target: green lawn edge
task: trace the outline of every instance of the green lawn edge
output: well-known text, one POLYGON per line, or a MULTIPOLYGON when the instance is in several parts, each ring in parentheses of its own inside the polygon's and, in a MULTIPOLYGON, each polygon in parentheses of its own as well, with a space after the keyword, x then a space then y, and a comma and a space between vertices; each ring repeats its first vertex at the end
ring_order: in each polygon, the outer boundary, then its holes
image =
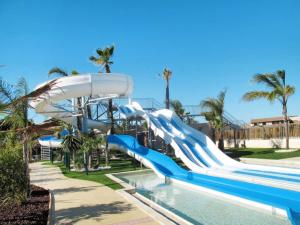
POLYGON ((230 157, 235 158, 249 158, 268 159, 275 159, 273 160, 286 159, 296 157, 300 157, 300 150, 299 150, 292 152, 280 152, 282 153, 274 152, 278 149, 270 148, 232 148, 225 151, 230 152, 231 152, 229 155, 230 157))
POLYGON ((132 164, 132 160, 115 160, 110 163, 111 169, 109 169, 98 171, 90 171, 88 175, 85 174, 85 172, 69 171, 67 170, 62 162, 56 162, 52 163, 48 161, 43 161, 42 163, 43 165, 60 167, 59 168, 63 175, 69 178, 76 179, 91 181, 99 183, 110 188, 114 190, 118 190, 123 188, 123 186, 107 177, 106 174, 116 173, 121 172, 125 172, 141 170, 142 168, 137 164, 136 166, 132 164))

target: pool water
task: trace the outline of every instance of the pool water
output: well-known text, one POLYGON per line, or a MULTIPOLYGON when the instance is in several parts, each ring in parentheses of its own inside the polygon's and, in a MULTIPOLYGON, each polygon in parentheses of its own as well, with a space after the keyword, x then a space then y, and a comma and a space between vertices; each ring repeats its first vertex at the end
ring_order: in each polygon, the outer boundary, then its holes
POLYGON ((247 206, 242 206, 224 199, 221 199, 200 191, 192 190, 187 187, 177 184, 165 184, 163 179, 160 179, 157 175, 152 172, 146 171, 148 172, 142 172, 127 174, 120 174, 116 176, 132 186, 136 187, 138 193, 169 210, 193 224, 200 225, 290 225, 289 219, 271 215, 269 212, 264 212, 263 210, 251 208, 247 206))

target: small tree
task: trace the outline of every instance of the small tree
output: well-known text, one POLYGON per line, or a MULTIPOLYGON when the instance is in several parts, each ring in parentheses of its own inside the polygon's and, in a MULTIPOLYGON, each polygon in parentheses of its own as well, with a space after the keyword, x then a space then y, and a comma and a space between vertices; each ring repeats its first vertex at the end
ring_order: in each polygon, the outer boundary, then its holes
POLYGON ((200 105, 201 107, 204 111, 200 113, 202 114, 209 123, 211 127, 213 127, 214 131, 217 131, 219 134, 219 140, 218 145, 219 149, 224 150, 224 137, 223 139, 224 133, 224 126, 225 126, 223 118, 224 112, 224 103, 225 101, 226 91, 221 91, 218 96, 217 98, 208 98, 202 101, 201 101, 200 105))
POLYGON ((284 118, 285 128, 286 144, 286 148, 289 149, 289 120, 288 116, 287 105, 289 97, 295 93, 295 87, 286 84, 286 77, 285 70, 279 70, 275 73, 257 74, 253 76, 253 82, 259 84, 263 84, 270 90, 266 91, 252 91, 248 92, 243 96, 243 100, 248 101, 252 101, 258 99, 265 99, 272 103, 276 100, 278 100, 282 106, 282 113, 284 118))
MULTIPOLYGON (((89 60, 98 66, 102 66, 105 68, 105 72, 107 73, 111 73, 111 68, 110 68, 113 63, 113 61, 111 61, 111 59, 114 53, 114 46, 110 46, 103 49, 100 48, 96 50, 97 56, 90 56, 89 60)), ((108 112, 108 118, 112 119, 111 120, 111 128, 110 133, 113 134, 115 133, 114 127, 113 108, 112 103, 112 99, 109 99, 108 112)), ((101 73, 101 70, 98 72, 101 73)))
POLYGON ((185 110, 182 105, 182 103, 178 100, 171 100, 170 105, 171 103, 171 107, 178 116, 183 120, 183 119, 185 115, 185 110))
POLYGON ((98 145, 98 141, 94 136, 93 134, 88 134, 90 135, 82 135, 82 141, 81 150, 83 154, 84 158, 84 165, 86 174, 88 174, 89 167, 91 167, 91 163, 89 163, 90 159, 89 161, 90 154, 92 150, 97 149, 98 145))
MULTIPOLYGON (((71 132, 69 132, 64 138, 62 144, 64 152, 68 154, 72 154, 74 167, 75 167, 76 157, 76 153, 79 148, 80 150, 80 148, 82 144, 81 140, 75 135, 71 132)), ((67 166, 68 169, 70 169, 70 165, 68 160, 66 167, 67 166)))
POLYGON ((22 157, 22 150, 21 146, 10 146, 6 148, 2 148, 0 151, 0 205, 4 205, 14 203, 20 204, 26 200, 27 192, 27 188, 29 184, 29 180, 27 178, 24 174, 26 167, 25 163, 22 157))

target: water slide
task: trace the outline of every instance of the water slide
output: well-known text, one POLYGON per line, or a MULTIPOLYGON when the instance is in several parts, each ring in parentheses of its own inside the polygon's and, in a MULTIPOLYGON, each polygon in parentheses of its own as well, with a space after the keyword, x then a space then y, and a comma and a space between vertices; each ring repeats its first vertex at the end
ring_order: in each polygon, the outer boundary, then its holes
MULTIPOLYGON (((168 157, 156 151, 140 146, 134 138, 127 136, 110 135, 108 139, 111 147, 117 147, 125 150, 128 154, 133 156, 152 169, 161 177, 162 177, 168 182, 170 181, 180 183, 190 187, 206 191, 218 195, 232 199, 258 207, 269 210, 274 214, 286 216, 290 219, 293 225, 300 225, 300 192, 244 182, 221 177, 198 173, 191 172, 183 169, 168 157)), ((84 96, 89 96, 95 98, 107 98, 128 96, 132 92, 133 86, 131 78, 127 76, 119 74, 98 74, 94 75, 88 74, 84 75, 65 77, 57 79, 54 87, 46 93, 30 103, 36 112, 51 117, 59 119, 76 126, 76 111, 74 102, 74 109, 67 110, 60 106, 61 101, 72 100, 84 96)), ((170 134, 163 128, 161 123, 157 124, 157 120, 155 115, 149 114, 148 123, 157 125, 157 132, 161 132, 167 140, 171 141, 178 138, 174 136, 167 136, 170 134)), ((106 121, 100 121, 86 120, 88 127, 100 129, 107 132, 108 127, 106 121)), ((136 107, 130 107, 125 110, 136 110, 136 107)), ((51 142, 51 138, 43 140, 51 142)), ((179 150, 176 154, 182 154, 179 150)), ((188 157, 193 157, 192 154, 188 157)))
MULTIPOLYGON (((102 73, 100 74, 84 74, 59 78, 55 81, 55 85, 49 91, 38 98, 30 102, 30 105, 34 108, 37 113, 53 118, 59 119, 76 127, 77 125, 77 117, 83 115, 78 115, 78 110, 76 107, 76 99, 85 96, 100 99, 122 97, 127 97, 133 92, 133 82, 130 76, 112 73, 108 74, 102 73), (63 107, 67 100, 69 105, 71 101, 72 106, 67 111, 66 107, 63 107)), ((109 123, 106 121, 98 121, 85 118, 86 120, 86 126, 90 129, 97 129, 106 132, 109 128, 109 123)), ((39 140, 40 144, 44 146, 56 147, 60 145, 61 140, 53 137, 46 137, 39 140)), ((49 81, 38 85, 37 88, 49 82, 49 81)))
POLYGON ((281 187, 296 190, 300 190, 300 170, 287 168, 253 165, 241 163, 232 159, 218 149, 214 142, 208 137, 201 132, 187 125, 172 111, 164 109, 149 113, 145 112, 139 104, 133 101, 130 105, 119 106, 119 109, 123 116, 127 118, 136 116, 137 115, 144 117, 150 128, 154 131, 155 135, 160 136, 166 143, 171 145, 175 151, 175 155, 182 160, 189 169, 196 172, 246 181, 271 185, 277 187, 281 187))
POLYGON ((268 186, 241 181, 199 173, 188 171, 177 165, 172 159, 165 155, 154 150, 141 146, 135 138, 127 135, 109 135, 108 140, 109 144, 109 148, 116 149, 116 148, 124 151, 141 162, 147 167, 151 168, 155 173, 167 182, 173 182, 188 186, 188 187, 207 192, 218 196, 236 201, 266 210, 270 211, 276 215, 287 216, 293 225, 300 225, 300 192, 268 186))

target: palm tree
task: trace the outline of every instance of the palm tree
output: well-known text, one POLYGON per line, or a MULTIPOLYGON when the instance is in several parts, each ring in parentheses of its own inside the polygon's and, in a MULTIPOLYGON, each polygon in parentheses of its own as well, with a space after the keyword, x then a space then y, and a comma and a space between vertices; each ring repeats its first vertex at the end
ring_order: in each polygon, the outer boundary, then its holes
MULTIPOLYGON (((69 130, 69 132, 64 138, 62 144, 63 148, 67 154, 68 153, 69 153, 73 155, 73 161, 75 167, 76 154, 76 151, 79 149, 82 144, 80 139, 75 135, 73 134, 71 130, 69 130)), ((68 163, 67 168, 70 169, 69 162, 68 163)))
POLYGON ((169 109, 170 107, 169 89, 169 83, 172 75, 172 71, 166 68, 163 71, 163 75, 162 75, 164 79, 166 82, 166 94, 165 99, 166 109, 169 109))
POLYGON ((274 73, 258 74, 254 75, 253 82, 265 85, 270 90, 266 91, 251 91, 244 94, 243 100, 248 101, 252 101, 258 99, 265 99, 272 103, 277 100, 281 103, 282 107, 282 112, 284 119, 285 126, 286 144, 286 148, 289 149, 289 121, 287 108, 287 104, 289 97, 295 93, 295 87, 286 84, 286 77, 285 70, 279 70, 274 73))
MULTIPOLYGON (((103 49, 100 48, 96 50, 97 56, 91 56, 89 57, 90 61, 91 61, 98 66, 101 66, 105 68, 106 73, 111 73, 111 71, 110 67, 113 63, 113 61, 111 61, 111 59, 114 53, 114 46, 112 45, 113 46, 109 46, 103 49)), ((113 110, 112 103, 112 99, 109 99, 108 112, 108 118, 112 119, 111 120, 111 126, 110 133, 113 134, 115 133, 114 126, 113 110)), ((100 74, 101 72, 101 68, 99 72, 100 74)))
POLYGON ((185 115, 185 110, 182 105, 182 103, 178 100, 171 100, 170 103, 171 107, 178 116, 183 120, 183 119, 185 115))
MULTIPOLYGON (((54 124, 52 123, 41 125, 37 125, 29 124, 28 115, 28 110, 29 106, 28 101, 38 97, 52 88, 53 85, 55 85, 56 80, 51 81, 32 92, 28 93, 28 88, 26 80, 24 78, 20 78, 16 85, 12 85, 0 78, 0 111, 4 116, 1 126, 7 126, 10 128, 6 133, 17 133, 23 146, 22 150, 23 154, 23 160, 25 165, 25 169, 24 174, 29 182, 29 161, 28 152, 30 136, 34 133, 39 132, 52 126, 54 124)), ((27 194, 27 198, 30 194, 30 186, 28 181, 27 194)))
POLYGON ((226 91, 221 91, 217 97, 218 98, 208 98, 202 101, 201 101, 200 105, 203 110, 205 110, 200 114, 208 121, 210 125, 214 130, 214 132, 217 131, 219 135, 219 139, 218 146, 221 150, 224 150, 224 143, 223 132, 225 124, 223 119, 224 111, 224 103, 225 101, 226 91))
MULTIPOLYGON (((50 76, 55 74, 60 76, 63 77, 78 75, 79 74, 76 70, 72 70, 71 73, 69 73, 61 68, 57 67, 53 67, 53 68, 49 70, 48 75, 49 76, 50 76)), ((80 97, 78 97, 77 100, 77 105, 78 113, 81 114, 82 114, 82 102, 80 97)), ((82 129, 82 125, 81 120, 79 116, 77 116, 77 127, 80 131, 82 129)), ((88 118, 91 118, 91 109, 89 105, 87 107, 87 112, 88 118)))

